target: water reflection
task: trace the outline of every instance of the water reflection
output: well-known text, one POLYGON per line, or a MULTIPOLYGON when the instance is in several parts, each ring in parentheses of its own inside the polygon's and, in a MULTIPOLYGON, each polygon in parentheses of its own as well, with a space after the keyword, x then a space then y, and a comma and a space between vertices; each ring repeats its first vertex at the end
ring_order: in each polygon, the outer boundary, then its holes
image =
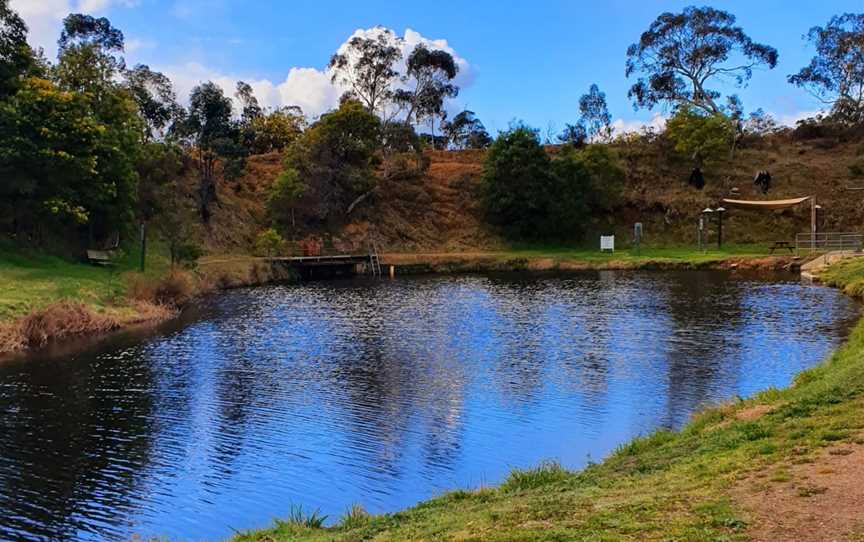
POLYGON ((847 333, 858 307, 835 291, 781 281, 732 280, 722 272, 636 273, 604 272, 541 278, 503 276, 407 279, 389 282, 346 281, 230 292, 208 301, 183 325, 174 323, 145 339, 120 337, 75 355, 0 364, 0 540, 123 540, 133 533, 195 539, 226 537, 233 529, 264 525, 297 502, 335 517, 359 501, 375 512, 401 508, 446 489, 498 482, 510 468, 554 457, 574 468, 601 457, 627 438, 661 427, 680 427, 698 405, 789 383, 793 374, 818 361, 847 333))

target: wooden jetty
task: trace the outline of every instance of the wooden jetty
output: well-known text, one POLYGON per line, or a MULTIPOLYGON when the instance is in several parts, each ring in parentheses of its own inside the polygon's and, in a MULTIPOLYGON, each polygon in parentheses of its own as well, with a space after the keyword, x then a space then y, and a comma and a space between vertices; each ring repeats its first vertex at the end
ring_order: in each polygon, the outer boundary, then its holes
POLYGON ((287 266, 297 271, 300 276, 307 279, 332 277, 337 276, 351 276, 359 274, 366 274, 377 277, 382 275, 379 253, 376 246, 372 244, 368 253, 363 254, 351 253, 321 253, 313 255, 269 257, 265 259, 274 264, 287 266))

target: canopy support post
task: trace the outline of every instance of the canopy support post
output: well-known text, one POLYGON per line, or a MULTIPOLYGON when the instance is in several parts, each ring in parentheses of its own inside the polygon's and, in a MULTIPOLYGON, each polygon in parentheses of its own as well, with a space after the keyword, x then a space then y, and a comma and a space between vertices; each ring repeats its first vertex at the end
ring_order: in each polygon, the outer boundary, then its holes
POLYGON ((815 240, 815 236, 817 233, 817 214, 816 197, 812 195, 811 200, 811 234, 815 240))

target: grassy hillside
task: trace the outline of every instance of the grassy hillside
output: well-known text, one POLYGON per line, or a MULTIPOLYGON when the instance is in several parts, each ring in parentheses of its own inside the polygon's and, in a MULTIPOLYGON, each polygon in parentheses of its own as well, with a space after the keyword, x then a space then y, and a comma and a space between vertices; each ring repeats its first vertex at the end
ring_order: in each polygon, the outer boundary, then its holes
MULTIPOLYGON (((798 375, 793 386, 783 390, 768 390, 747 401, 738 401, 702 412, 680 432, 661 431, 622 445, 611 457, 580 472, 570 472, 552 463, 528 471, 516 470, 498 487, 448 493, 402 512, 372 517, 356 506, 329 528, 322 527, 322 518, 298 508, 270 529, 237 534, 233 541, 348 541, 461 540, 508 541, 571 540, 600 541, 686 540, 691 541, 754 540, 862 540, 864 533, 860 507, 864 493, 861 470, 864 458, 864 323, 858 324, 847 344, 821 365, 798 375)), ((861 262, 849 262, 834 269, 833 276, 860 282, 861 262)))
MULTIPOLYGON (((592 247, 599 232, 614 232, 622 239, 629 239, 636 221, 645 224, 645 242, 654 246, 695 244, 695 229, 700 210, 730 195, 734 187, 743 199, 775 199, 814 194, 823 208, 820 218, 822 231, 857 231, 864 220, 864 208, 859 204, 864 193, 847 189, 864 184, 864 142, 826 138, 801 140, 788 133, 744 141, 733 159, 725 157, 704 167, 707 184, 702 192, 686 185, 693 164, 676 154, 662 137, 638 138, 613 145, 627 174, 624 192, 618 206, 606 216, 593 217, 588 238, 592 247), (773 175, 773 189, 763 196, 752 183, 755 172, 766 168, 773 175)), ((428 169, 420 175, 406 175, 382 181, 378 191, 350 215, 325 224, 301 220, 295 237, 314 235, 330 239, 337 247, 363 246, 371 234, 379 239, 387 252, 449 252, 508 248, 509 244, 484 222, 478 197, 485 151, 427 151, 428 169)), ((220 181, 212 225, 199 231, 202 245, 211 253, 248 253, 256 233, 268 224, 264 204, 267 189, 281 170, 281 159, 278 153, 250 157, 245 175, 237 181, 220 181)), ((769 243, 776 240, 794 240, 795 233, 809 231, 809 205, 797 209, 763 212, 731 210, 724 221, 724 236, 730 243, 769 243)), ((195 197, 196 179, 189 177, 187 198, 195 197)))

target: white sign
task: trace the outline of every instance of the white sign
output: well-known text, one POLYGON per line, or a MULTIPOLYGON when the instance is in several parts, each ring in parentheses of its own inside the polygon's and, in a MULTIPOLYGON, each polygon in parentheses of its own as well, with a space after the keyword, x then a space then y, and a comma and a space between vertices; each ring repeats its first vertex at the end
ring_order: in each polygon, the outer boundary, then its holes
POLYGON ((614 252, 614 235, 610 236, 600 236, 600 247, 601 251, 609 251, 614 252))

